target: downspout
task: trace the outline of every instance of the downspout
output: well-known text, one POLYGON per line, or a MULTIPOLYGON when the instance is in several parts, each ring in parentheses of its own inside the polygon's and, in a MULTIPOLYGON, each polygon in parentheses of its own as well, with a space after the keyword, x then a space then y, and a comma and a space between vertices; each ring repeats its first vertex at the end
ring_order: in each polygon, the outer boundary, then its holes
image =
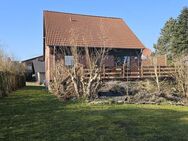
POLYGON ((142 72, 143 68, 142 63, 142 58, 143 50, 145 49, 141 49, 140 56, 140 63, 139 61, 140 65, 139 63, 140 73, 140 78, 142 78, 143 73, 142 72))

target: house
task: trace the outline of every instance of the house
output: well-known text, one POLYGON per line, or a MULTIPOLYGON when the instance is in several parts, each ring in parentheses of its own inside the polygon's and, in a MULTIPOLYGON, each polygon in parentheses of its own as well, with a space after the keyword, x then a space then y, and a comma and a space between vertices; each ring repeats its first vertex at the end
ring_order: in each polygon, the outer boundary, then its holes
POLYGON ((142 54, 142 58, 147 58, 151 56, 152 55, 152 51, 150 49, 146 48, 144 50, 143 48, 142 54))
POLYGON ((41 84, 42 83, 44 83, 45 79, 45 70, 44 57, 42 56, 39 56, 32 58, 22 61, 22 62, 26 67, 26 81, 35 81, 41 84))
MULTIPOLYGON (((138 70, 141 65, 141 60, 142 52, 145 48, 141 42, 133 32, 124 21, 120 18, 110 17, 96 16, 77 14, 58 12, 48 11, 44 11, 43 16, 44 20, 43 29, 43 45, 45 61, 46 82, 50 82, 52 75, 52 71, 54 67, 56 59, 56 55, 59 49, 68 47, 75 46, 82 48, 86 47, 91 48, 100 48, 104 47, 106 48, 110 48, 108 55, 108 60, 106 64, 105 63, 106 67, 116 67, 121 66, 125 63, 125 59, 130 65, 130 70, 133 71, 138 70), (73 36, 71 31, 74 31, 74 35, 76 35, 76 38, 74 38, 74 44, 72 41, 73 36)), ((70 55, 66 54, 64 57, 65 61, 70 59, 70 55)))

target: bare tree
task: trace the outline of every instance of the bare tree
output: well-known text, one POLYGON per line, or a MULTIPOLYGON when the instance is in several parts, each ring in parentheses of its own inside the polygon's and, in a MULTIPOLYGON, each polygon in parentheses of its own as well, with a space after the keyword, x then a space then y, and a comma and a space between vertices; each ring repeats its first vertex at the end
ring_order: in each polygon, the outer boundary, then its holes
POLYGON ((159 79, 158 66, 157 60, 157 56, 153 56, 152 59, 152 63, 154 68, 155 80, 155 81, 157 85, 157 90, 160 91, 161 89, 159 79))
POLYGON ((95 51, 89 52, 89 48, 85 48, 86 54, 86 58, 88 66, 88 73, 87 71, 88 78, 83 75, 82 74, 81 81, 82 84, 84 95, 85 93, 84 97, 93 98, 95 98, 98 90, 102 83, 101 78, 101 72, 103 68, 103 63, 106 55, 106 51, 108 51, 104 48, 97 49, 93 50, 95 51))
POLYGON ((82 64, 80 64, 79 59, 80 56, 83 56, 83 48, 79 52, 80 48, 76 47, 72 47, 71 50, 73 58, 74 58, 72 66, 66 66, 66 64, 63 59, 57 61, 53 73, 53 79, 51 83, 50 84, 52 89, 54 93, 58 95, 62 95, 66 98, 70 96, 74 96, 78 98, 92 99, 96 97, 97 96, 97 92, 102 83, 101 74, 104 59, 106 54, 106 50, 105 48, 95 49, 91 49, 88 47, 84 47, 84 56, 86 61, 87 67, 82 64), (70 92, 71 89, 72 95, 70 92))
POLYGON ((177 89, 181 92, 182 92, 185 97, 188 97, 188 56, 187 56, 181 55, 183 56, 178 57, 173 61, 175 66, 176 71, 175 72, 173 75, 176 81, 177 85, 177 89))
POLYGON ((93 99, 97 97, 97 93, 99 89, 102 84, 101 73, 104 64, 104 60, 106 56, 108 51, 105 47, 105 40, 104 42, 104 46, 100 48, 92 48, 88 46, 84 38, 82 38, 83 42, 86 43, 85 47, 79 47, 77 43, 78 36, 77 35, 76 36, 74 31, 70 31, 71 33, 71 39, 70 44, 71 42, 71 47, 59 47, 56 55, 56 57, 59 52, 59 59, 57 59, 55 67, 53 74, 53 78, 51 84, 50 82, 50 86, 55 94, 59 95, 63 95, 64 98, 74 96, 78 99, 80 98, 89 99, 93 99), (68 51, 70 56, 72 56, 73 60, 72 64, 68 66, 65 62, 64 58, 67 54, 68 51), (85 64, 80 63, 80 57, 83 57, 85 61, 85 64))
POLYGON ((14 60, 14 58, 9 56, 0 48, 0 71, 5 72, 6 72, 18 75, 23 75, 25 71, 25 69, 24 65, 19 62, 14 60))
POLYGON ((159 74, 159 68, 157 60, 157 55, 155 54, 151 55, 153 56, 148 57, 149 60, 152 67, 153 67, 153 71, 150 72, 153 73, 154 73, 155 77, 154 76, 154 81, 155 81, 157 86, 157 90, 160 91, 161 89, 161 83, 159 79, 160 75, 159 74))

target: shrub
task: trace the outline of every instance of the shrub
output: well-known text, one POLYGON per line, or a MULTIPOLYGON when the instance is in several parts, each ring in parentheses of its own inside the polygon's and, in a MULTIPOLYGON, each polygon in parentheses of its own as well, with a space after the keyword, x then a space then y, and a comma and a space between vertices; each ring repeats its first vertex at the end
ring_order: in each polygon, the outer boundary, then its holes
POLYGON ((0 97, 5 96, 7 96, 10 92, 19 88, 25 86, 25 79, 24 74, 25 68, 22 64, 17 61, 13 61, 13 59, 12 59, 5 54, 1 48, 0 51, 0 97))

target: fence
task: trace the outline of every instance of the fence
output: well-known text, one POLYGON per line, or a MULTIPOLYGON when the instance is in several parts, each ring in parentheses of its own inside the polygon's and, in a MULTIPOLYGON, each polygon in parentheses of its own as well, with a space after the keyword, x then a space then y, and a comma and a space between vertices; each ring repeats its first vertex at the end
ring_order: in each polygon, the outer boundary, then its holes
POLYGON ((26 84, 25 80, 25 76, 23 75, 17 75, 9 73, 4 72, 0 72, 0 97, 7 96, 10 92, 18 89, 25 86, 26 84))

